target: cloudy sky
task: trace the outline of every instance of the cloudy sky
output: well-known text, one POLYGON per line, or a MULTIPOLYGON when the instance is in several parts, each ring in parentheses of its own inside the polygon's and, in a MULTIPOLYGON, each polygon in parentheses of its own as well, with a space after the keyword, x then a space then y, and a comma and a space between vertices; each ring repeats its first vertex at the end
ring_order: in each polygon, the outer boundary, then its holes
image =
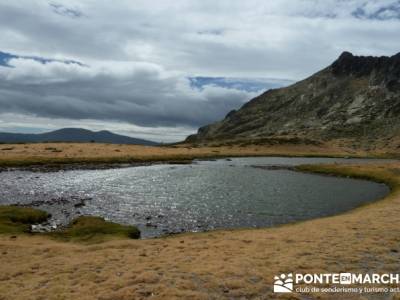
POLYGON ((361 55, 392 55, 400 51, 400 0, 246 0, 160 0, 156 1, 126 0, 107 1, 103 0, 24 0, 14 1, 0 0, 0 131, 23 132, 42 132, 64 127, 80 127, 96 130, 108 129, 118 133, 165 142, 180 140, 201 126, 219 119, 266 89, 288 85, 311 74, 328 65, 345 50, 361 55))

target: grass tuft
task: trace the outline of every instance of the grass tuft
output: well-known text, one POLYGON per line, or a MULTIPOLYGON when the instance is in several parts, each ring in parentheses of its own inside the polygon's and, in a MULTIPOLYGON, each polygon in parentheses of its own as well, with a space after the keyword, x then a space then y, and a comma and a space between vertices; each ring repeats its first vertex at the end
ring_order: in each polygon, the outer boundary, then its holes
POLYGON ((361 167, 356 165, 325 164, 317 164, 315 165, 304 165, 296 166, 295 169, 302 172, 318 173, 322 174, 331 175, 342 177, 346 177, 369 180, 381 183, 385 183, 391 188, 392 192, 400 190, 400 181, 398 177, 398 169, 390 167, 390 165, 384 167, 381 165, 365 165, 361 167))
POLYGON ((140 232, 138 228, 134 226, 123 225, 107 221, 100 217, 88 216, 81 216, 73 221, 69 226, 62 231, 50 233, 52 237, 66 241, 95 242, 101 242, 111 238, 119 237, 126 238, 136 239, 140 238, 140 232))
MULTIPOLYGON (((47 233, 35 233, 38 235, 44 235, 65 241, 88 242, 93 243, 100 242, 115 238, 127 238, 136 239, 140 238, 140 232, 138 228, 134 226, 123 225, 107 221, 100 217, 88 216, 82 216, 72 221, 69 226, 59 231, 47 233)), ((31 224, 38 224, 46 222, 50 216, 47 212, 31 208, 12 206, 0 206, 0 234, 16 234, 31 233, 31 224)))
POLYGON ((9 233, 13 234, 20 233, 25 233, 30 232, 30 224, 37 224, 45 222, 51 215, 46 212, 31 208, 20 207, 14 206, 0 206, 0 233, 9 233))

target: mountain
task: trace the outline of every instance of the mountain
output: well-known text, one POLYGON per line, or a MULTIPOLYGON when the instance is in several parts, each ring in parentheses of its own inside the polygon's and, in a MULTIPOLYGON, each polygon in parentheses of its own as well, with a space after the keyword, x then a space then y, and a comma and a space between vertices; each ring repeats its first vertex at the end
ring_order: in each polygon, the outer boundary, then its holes
POLYGON ((65 128, 60 130, 39 134, 30 134, 8 133, 0 133, 0 142, 5 143, 40 142, 95 142, 100 143, 123 144, 152 145, 157 145, 156 142, 120 135, 107 131, 102 131, 94 132, 89 130, 78 128, 65 128))
POLYGON ((400 53, 390 57, 355 56, 348 52, 343 52, 338 59, 329 66, 308 78, 285 88, 269 90, 245 104, 239 110, 229 112, 223 120, 200 128, 197 134, 188 137, 186 142, 199 143, 209 143, 213 142, 251 140, 256 142, 267 139, 277 139, 296 142, 307 141, 313 143, 322 143, 332 141, 339 141, 340 143, 368 149, 377 145, 400 148, 400 53))

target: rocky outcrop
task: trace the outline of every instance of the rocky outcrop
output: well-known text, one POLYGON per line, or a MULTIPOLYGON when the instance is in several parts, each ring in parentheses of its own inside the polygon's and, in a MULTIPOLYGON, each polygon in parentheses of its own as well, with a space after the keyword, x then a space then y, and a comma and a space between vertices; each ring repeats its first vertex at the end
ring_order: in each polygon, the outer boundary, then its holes
POLYGON ((335 139, 346 139, 361 146, 369 146, 377 141, 394 144, 400 142, 400 53, 391 57, 371 57, 355 56, 348 52, 344 52, 334 63, 321 71, 304 80, 285 88, 269 90, 245 104, 241 109, 229 113, 222 121, 200 128, 197 134, 189 137, 187 141, 195 143, 206 143, 214 141, 251 139, 252 140, 283 137, 322 141, 327 141, 335 139))

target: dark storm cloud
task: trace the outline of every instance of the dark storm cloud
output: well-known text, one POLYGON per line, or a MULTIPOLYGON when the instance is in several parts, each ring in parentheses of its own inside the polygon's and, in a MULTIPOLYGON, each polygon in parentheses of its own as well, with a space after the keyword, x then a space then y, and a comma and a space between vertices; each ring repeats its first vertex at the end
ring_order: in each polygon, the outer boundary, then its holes
POLYGON ((214 85, 204 85, 201 91, 192 89, 188 79, 164 74, 164 70, 155 65, 147 64, 132 64, 128 63, 103 65, 95 69, 87 66, 75 65, 55 61, 44 64, 33 59, 13 59, 8 62, 15 68, 0 68, 0 110, 4 112, 29 113, 44 117, 83 119, 117 120, 144 126, 174 126, 179 125, 198 126, 212 122, 222 117, 230 110, 240 106, 254 94, 236 89, 231 89, 214 85))

